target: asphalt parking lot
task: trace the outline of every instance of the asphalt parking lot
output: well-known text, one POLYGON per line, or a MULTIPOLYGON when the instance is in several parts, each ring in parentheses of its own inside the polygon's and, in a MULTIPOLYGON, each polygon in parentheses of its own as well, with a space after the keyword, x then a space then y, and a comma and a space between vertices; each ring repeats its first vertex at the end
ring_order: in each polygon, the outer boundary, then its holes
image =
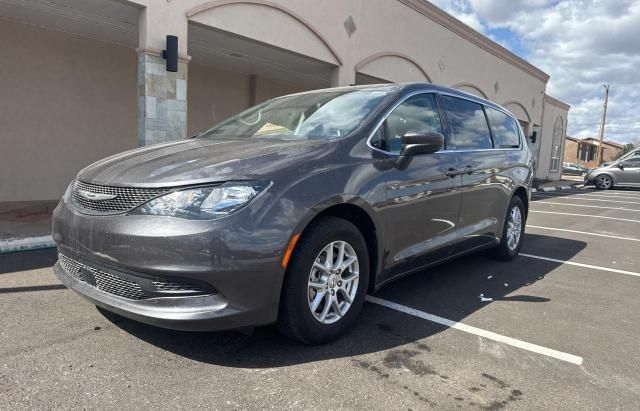
POLYGON ((522 255, 510 263, 495 262, 481 254, 469 256, 390 284, 367 302, 356 330, 337 342, 319 347, 302 346, 281 336, 272 326, 259 329, 251 336, 235 332, 191 333, 162 330, 103 313, 61 285, 52 273, 55 250, 0 255, 0 409, 69 408, 139 409, 143 408, 290 409, 638 409, 640 405, 640 208, 640 190, 614 190, 606 192, 585 189, 534 194, 522 255))

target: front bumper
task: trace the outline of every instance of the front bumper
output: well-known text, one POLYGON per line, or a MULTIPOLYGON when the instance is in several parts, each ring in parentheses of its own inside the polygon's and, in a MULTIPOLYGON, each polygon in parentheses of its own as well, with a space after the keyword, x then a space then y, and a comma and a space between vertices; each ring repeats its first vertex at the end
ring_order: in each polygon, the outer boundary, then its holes
POLYGON ((88 281, 69 267, 69 261, 57 262, 53 271, 64 284, 100 307, 138 321, 162 327, 181 330, 208 331, 238 328, 268 324, 276 321, 284 270, 280 265, 282 249, 287 240, 250 230, 244 225, 248 218, 225 219, 218 222, 181 220, 170 217, 122 215, 103 217, 90 216, 78 213, 61 202, 53 214, 53 237, 61 254, 78 262, 89 278, 93 278, 92 273, 105 276, 110 283, 122 281, 140 285, 144 293, 116 292, 93 281, 88 281), (173 297, 150 291, 153 281, 164 284, 201 284, 196 293, 173 297))
POLYGON ((594 185, 594 177, 595 177, 594 173, 589 173, 585 175, 584 176, 584 184, 585 186, 594 185))
POLYGON ((182 330, 201 331, 236 328, 248 325, 253 325, 254 322, 250 316, 236 308, 230 307, 227 301, 219 295, 210 295, 186 297, 166 297, 139 301, 122 298, 100 290, 95 287, 77 279, 64 270, 58 261, 54 267, 54 273, 64 285, 80 294, 94 304, 107 310, 135 320, 149 324, 166 328, 182 330))

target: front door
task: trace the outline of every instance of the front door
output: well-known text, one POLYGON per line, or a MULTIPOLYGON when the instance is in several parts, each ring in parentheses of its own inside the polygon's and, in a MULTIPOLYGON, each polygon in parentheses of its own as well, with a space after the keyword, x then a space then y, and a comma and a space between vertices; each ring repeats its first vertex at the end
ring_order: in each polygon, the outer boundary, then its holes
POLYGON ((626 185, 640 185, 640 156, 634 156, 624 160, 620 163, 622 168, 615 171, 618 183, 626 185))
MULTIPOLYGON (((456 225, 460 205, 459 176, 449 176, 449 170, 456 170, 458 166, 455 154, 444 151, 431 154, 416 155, 403 167, 389 167, 385 180, 387 228, 386 232, 383 280, 398 274, 417 269, 450 255, 450 246, 456 243, 456 225)), ((443 133, 442 126, 435 97, 432 93, 422 93, 408 98, 393 111, 381 125, 369 143, 378 150, 377 155, 386 157, 389 162, 396 161, 401 148, 401 137, 408 131, 428 130, 443 133)))

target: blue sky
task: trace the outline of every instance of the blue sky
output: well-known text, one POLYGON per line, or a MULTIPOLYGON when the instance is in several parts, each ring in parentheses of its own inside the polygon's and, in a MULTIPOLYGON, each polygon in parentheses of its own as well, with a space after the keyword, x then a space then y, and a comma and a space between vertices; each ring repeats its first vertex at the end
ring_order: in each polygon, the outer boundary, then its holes
POLYGON ((497 27, 495 28, 489 28, 483 33, 493 40, 497 42, 519 56, 525 59, 528 59, 529 53, 525 44, 520 39, 517 34, 512 31, 508 28, 502 27, 497 27))
POLYGON ((577 137, 594 136, 598 134, 603 95, 603 83, 610 83, 610 95, 605 138, 622 143, 632 142, 640 144, 640 46, 640 0, 432 0, 435 4, 467 24, 548 73, 551 77, 546 92, 572 106, 569 116, 568 134, 577 137))

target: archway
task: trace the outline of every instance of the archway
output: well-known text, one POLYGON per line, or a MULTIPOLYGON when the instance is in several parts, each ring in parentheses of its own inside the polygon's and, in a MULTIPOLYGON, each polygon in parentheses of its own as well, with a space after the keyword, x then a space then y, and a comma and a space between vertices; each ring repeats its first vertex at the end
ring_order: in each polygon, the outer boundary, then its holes
POLYGON ((478 87, 472 84, 468 83, 459 83, 451 87, 458 90, 466 92, 482 98, 488 99, 488 97, 484 91, 483 91, 478 87))
POLYGON ((367 57, 361 60, 355 67, 356 74, 360 74, 370 78, 374 78, 389 82, 394 82, 398 83, 403 82, 432 82, 430 77, 423 67, 416 61, 410 57, 401 53, 393 52, 380 52, 367 57))

